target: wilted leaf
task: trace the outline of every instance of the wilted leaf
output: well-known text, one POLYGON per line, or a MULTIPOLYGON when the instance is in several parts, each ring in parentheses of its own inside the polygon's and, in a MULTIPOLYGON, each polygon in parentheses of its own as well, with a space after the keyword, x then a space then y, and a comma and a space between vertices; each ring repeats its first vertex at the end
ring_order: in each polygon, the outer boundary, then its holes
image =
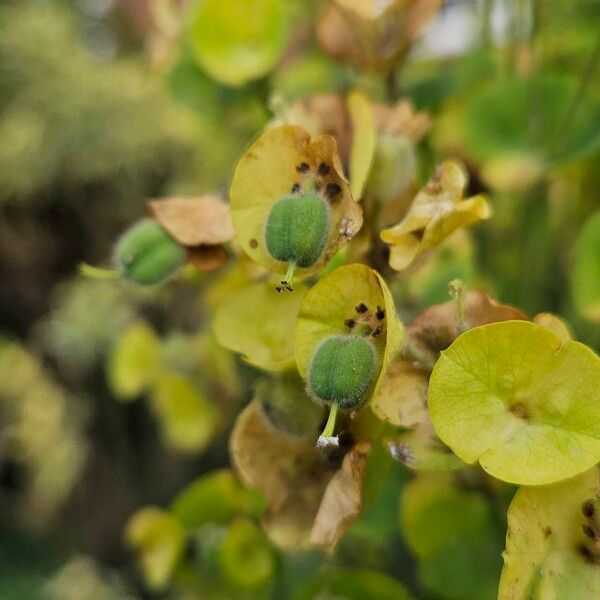
POLYGON ((380 235, 382 240, 391 246, 390 253, 390 266, 397 270, 404 270, 424 251, 437 245, 457 229, 465 227, 490 216, 490 209, 483 195, 479 195, 464 199, 463 194, 467 184, 467 175, 462 165, 453 161, 446 161, 437 167, 436 171, 427 184, 417 195, 413 201, 405 218, 398 224, 391 228, 383 230, 380 235))
POLYGON ((522 487, 516 494, 509 508, 506 549, 503 555, 504 563, 497 600, 553 600, 557 599, 584 600, 600 597, 600 571, 598 554, 594 555, 589 549, 593 543, 584 533, 583 528, 591 526, 582 509, 585 502, 596 499, 600 494, 600 484, 596 467, 576 477, 554 485, 534 488, 522 487))
POLYGON ((199 246, 187 249, 187 262, 195 267, 199 272, 204 272, 216 270, 226 264, 229 258, 227 250, 221 245, 213 246, 199 246))
POLYGON ((212 246, 229 241, 234 235, 229 206, 217 195, 206 195, 198 198, 186 197, 174 197, 150 200, 147 204, 152 215, 169 233, 176 241, 185 246, 192 247, 202 245, 212 246))
POLYGON ((316 456, 313 443, 283 435, 270 424, 259 402, 254 401, 239 415, 230 439, 230 449, 232 461, 243 480, 249 485, 258 489, 264 496, 270 508, 276 510, 284 503, 291 492, 291 488, 297 469, 307 457, 316 456))
POLYGON ((353 92, 348 96, 347 103, 348 111, 352 127, 352 141, 349 168, 350 172, 350 183, 353 196, 357 199, 361 198, 371 169, 375 148, 376 139, 375 122, 371 102, 362 94, 358 92, 353 92))
POLYGON ((596 392, 600 387, 600 359, 589 348, 575 341, 568 341, 563 344, 555 333, 528 322, 508 321, 475 328, 461 335, 441 356, 432 373, 429 390, 429 409, 434 426, 441 439, 465 462, 472 463, 478 460, 483 468, 493 476, 508 482, 531 485, 552 483, 575 475, 597 463, 600 458, 600 397, 596 392))
POLYGON ((362 224, 362 210, 351 194, 350 187, 343 173, 334 138, 324 134, 313 139, 300 127, 288 125, 269 129, 248 149, 239 162, 235 171, 230 192, 233 221, 239 242, 243 249, 253 260, 275 273, 286 274, 287 263, 275 260, 267 251, 265 236, 266 223, 272 207, 281 198, 290 194, 294 184, 310 180, 317 186, 317 191, 327 195, 328 185, 337 186, 334 201, 326 197, 329 207, 329 228, 325 249, 315 264, 307 268, 296 268, 297 278, 306 277, 320 270, 337 251, 358 232, 362 224))
MULTIPOLYGON (((459 334, 457 309, 454 301, 449 301, 429 308, 419 313, 407 328, 407 346, 414 350, 432 364, 439 358, 440 352, 448 348, 459 334)), ((465 292, 464 299, 464 309, 465 327, 471 328, 495 322, 510 320, 527 320, 526 314, 513 306, 501 304, 479 289, 465 292)))
POLYGON ((252 2, 245 0, 230 0, 225 11, 220 0, 205 0, 195 6, 190 19, 188 29, 188 37, 195 56, 201 66, 215 79, 226 84, 237 86, 267 74, 275 65, 283 52, 290 27, 290 4, 280 0, 256 0, 252 2))
POLYGON ((341 467, 328 483, 311 532, 311 544, 326 550, 331 550, 348 527, 361 513, 363 505, 363 485, 367 464, 368 455, 372 447, 370 442, 363 441, 354 446, 345 456, 341 467))
POLYGON ((397 0, 333 0, 325 10, 317 26, 317 36, 322 47, 332 56, 364 67, 385 70, 391 67, 406 51, 422 27, 435 13, 441 4, 441 0, 411 0, 404 2, 397 0))
POLYGON ((203 395, 193 388, 185 378, 171 375, 164 375, 157 383, 152 396, 152 406, 155 411, 167 443, 180 451, 189 452, 198 452, 204 449, 215 435, 219 422, 219 415, 216 406, 206 399, 203 395))
POLYGON ((397 358, 390 365, 381 383, 370 404, 371 409, 379 418, 399 427, 411 428, 420 424, 428 418, 427 403, 427 391, 428 375, 424 370, 416 368, 410 361, 397 358))
POLYGON ((217 341, 223 346, 242 355, 245 360, 256 367, 271 371, 282 370, 294 364, 294 344, 293 329, 301 302, 306 290, 305 286, 297 285, 295 291, 278 294, 273 285, 267 282, 254 283, 234 293, 221 304, 215 313, 213 329, 217 341))
POLYGON ((178 562, 182 555, 184 547, 184 530, 177 520, 167 512, 159 508, 148 507, 140 510, 129 520, 124 535, 129 546, 133 548, 138 558, 147 586, 155 590, 161 590, 167 585, 178 562))
POLYGON ((229 469, 219 469, 199 478, 177 495, 172 504, 171 509, 172 513, 186 529, 195 529, 209 523, 228 523, 235 515, 260 516, 264 508, 264 503, 257 493, 242 486, 229 469))
POLYGON ((305 378, 310 361, 317 345, 324 339, 334 334, 345 333, 349 331, 344 321, 356 316, 356 306, 363 303, 371 313, 376 313, 378 305, 386 314, 381 322, 382 330, 379 336, 374 339, 374 343, 379 352, 378 377, 373 392, 383 379, 386 369, 402 343, 403 333, 402 325, 398 319, 391 295, 382 277, 374 270, 364 265, 354 264, 338 268, 319 281, 306 295, 301 305, 296 328, 296 360, 300 374, 305 378))
POLYGON ((267 500, 268 509, 262 521, 263 527, 271 540, 278 546, 285 549, 308 549, 312 543, 330 549, 353 519, 357 517, 362 505, 362 482, 369 442, 361 442, 346 454, 341 469, 337 471, 336 463, 315 449, 314 443, 287 436, 273 427, 264 413, 259 402, 254 401, 239 416, 230 440, 230 450, 233 463, 246 483, 259 489, 267 500))
POLYGON ((599 324, 600 322, 600 211, 596 211, 585 224, 576 243, 573 260, 572 285, 572 292, 575 305, 579 313, 586 319, 599 324))
POLYGON ((313 137, 323 134, 331 135, 336 140, 337 148, 343 164, 347 164, 350 152, 350 145, 351 129, 345 103, 341 96, 337 94, 324 94, 310 96, 288 105, 283 99, 277 97, 271 101, 271 107, 276 116, 273 122, 273 126, 288 125, 296 125, 302 128, 313 137))
POLYGON ((110 355, 107 370, 107 375, 110 386, 116 396, 124 400, 130 400, 149 390, 160 375, 162 368, 160 353, 160 341, 150 326, 144 322, 138 322, 126 329, 116 343, 110 355))

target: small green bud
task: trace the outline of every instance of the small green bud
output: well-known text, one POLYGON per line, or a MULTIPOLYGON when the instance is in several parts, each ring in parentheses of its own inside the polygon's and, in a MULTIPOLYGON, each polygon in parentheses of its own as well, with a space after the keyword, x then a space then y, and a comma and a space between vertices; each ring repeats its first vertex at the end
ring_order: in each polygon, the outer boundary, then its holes
POLYGON ((159 283, 171 275, 185 263, 186 257, 186 250, 171 238, 164 228, 154 220, 146 219, 135 224, 125 232, 117 243, 114 254, 114 262, 123 276, 140 284, 147 285, 159 283))
POLYGON ((327 405, 337 405, 345 409, 354 409, 360 407, 364 400, 365 395, 372 383, 375 371, 376 361, 375 348, 367 338, 352 334, 340 334, 328 338, 319 345, 312 359, 307 380, 307 392, 315 402, 327 405))
POLYGON ((274 204, 268 217, 266 229, 266 246, 269 253, 273 258, 279 261, 292 263, 301 268, 306 268, 314 265, 323 253, 327 240, 329 221, 329 210, 327 202, 324 198, 317 194, 310 193, 303 195, 294 195, 283 197, 274 204))
POLYGON ((367 191, 374 197, 382 202, 388 202, 396 199, 404 193, 415 179, 417 164, 415 151, 413 143, 408 137, 389 134, 381 134, 378 138, 371 173, 367 185, 367 191))

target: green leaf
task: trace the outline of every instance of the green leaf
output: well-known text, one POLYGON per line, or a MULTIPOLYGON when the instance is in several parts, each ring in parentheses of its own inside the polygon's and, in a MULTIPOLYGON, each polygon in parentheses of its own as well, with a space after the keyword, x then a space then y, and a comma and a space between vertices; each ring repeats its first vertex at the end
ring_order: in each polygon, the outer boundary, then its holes
POLYGON ((302 593, 294 596, 294 600, 316 600, 333 598, 341 600, 409 600, 410 596, 402 584, 388 575, 376 571, 364 569, 336 569, 317 576, 302 593))
POLYGON ((220 0, 205 0, 196 3, 188 24, 188 38, 197 61, 214 79, 229 85, 238 86, 265 75, 275 66, 283 51, 288 37, 292 4, 287 0, 229 0, 225 11, 220 0))
POLYGON ((303 296, 307 288, 298 284, 293 292, 278 293, 271 282, 259 282, 237 291, 224 301, 216 311, 213 324, 213 331, 218 342, 224 347, 241 354, 248 363, 265 370, 276 371, 285 369, 293 365, 294 355, 294 347, 293 328, 303 296))
POLYGON ((500 555, 502 544, 502 533, 496 523, 490 506, 480 494, 461 490, 454 486, 452 478, 437 475, 416 478, 405 487, 401 502, 400 522, 402 531, 411 549, 419 559, 418 577, 426 588, 444 600, 462 600, 466 599, 481 600, 495 598, 501 566, 500 555))
POLYGON ((583 228, 576 243, 573 260, 572 283, 572 293, 577 311, 587 320, 600 323, 600 209, 592 215, 583 228))
POLYGON ((468 153, 477 160, 485 161, 500 155, 511 155, 522 153, 549 158, 559 157, 563 160, 583 157, 597 150, 600 137, 597 126, 598 112, 593 101, 584 99, 571 119, 569 115, 571 102, 579 90, 576 78, 568 76, 545 75, 530 80, 520 79, 510 79, 475 94, 469 99, 465 109, 465 140, 468 153))
POLYGON ((164 375, 158 382, 152 396, 152 404, 157 416, 164 436, 167 443, 176 449, 185 452, 198 452, 204 449, 211 441, 219 424, 219 414, 216 406, 195 390, 185 378, 171 375, 164 375))
POLYGON ((231 524, 226 533, 222 542, 220 556, 221 570, 228 581, 241 588, 252 589, 263 586, 272 579, 276 567, 274 552, 264 533, 249 520, 239 519, 231 524))
POLYGON ((230 469, 221 469, 208 474, 196 480, 186 488, 174 499, 171 509, 173 514, 186 529, 196 529, 208 523, 228 523, 235 515, 260 516, 264 507, 264 502, 259 494, 241 485, 230 469))
POLYGON ((158 590, 162 589, 167 585, 184 549, 184 532, 183 528, 174 517, 162 509, 153 507, 146 507, 137 512, 128 522, 125 532, 125 538, 127 542, 136 552, 145 581, 150 588, 158 590))
POLYGON ((584 345, 574 341, 561 342, 560 338, 552 331, 524 321, 505 321, 472 329, 461 335, 441 356, 432 373, 429 389, 429 406, 432 422, 440 439, 468 464, 478 461, 489 474, 508 482, 531 485, 552 483, 581 473, 599 461, 600 453, 600 360, 594 352, 584 345))
POLYGON ((149 390, 160 374, 162 366, 160 356, 160 341, 150 326, 144 322, 137 322, 126 329, 117 341, 109 358, 107 370, 108 382, 114 394, 122 400, 130 400, 149 390))
POLYGON ((508 530, 503 570, 497 600, 587 600, 600 597, 600 578, 599 555, 589 551, 594 542, 584 535, 583 527, 592 525, 582 512, 582 505, 589 500, 597 499, 600 492, 598 470, 594 468, 570 480, 553 485, 536 488, 523 487, 516 493, 508 512, 508 530))

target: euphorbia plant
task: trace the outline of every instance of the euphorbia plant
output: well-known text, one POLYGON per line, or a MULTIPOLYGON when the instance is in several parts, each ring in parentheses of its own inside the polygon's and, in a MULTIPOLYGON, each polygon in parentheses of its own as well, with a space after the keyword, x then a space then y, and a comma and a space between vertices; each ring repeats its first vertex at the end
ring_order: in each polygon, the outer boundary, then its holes
MULTIPOLYGON (((497 589, 504 522, 508 513, 508 536, 499 599, 557 598, 557 580, 573 581, 573 600, 600 596, 597 463, 600 459, 600 358, 588 347, 572 339, 568 325, 555 315, 542 313, 533 317, 449 276, 450 301, 415 310, 406 291, 430 262, 470 241, 464 229, 493 217, 492 201, 469 182, 469 168, 451 155, 431 165, 419 164, 419 143, 432 124, 430 114, 415 111, 408 99, 396 98, 392 69, 411 42, 415 3, 334 1, 324 13, 318 34, 333 54, 388 73, 391 97, 387 103, 371 101, 365 92, 309 97, 299 102, 273 101, 275 117, 242 154, 232 176, 228 201, 215 196, 153 200, 149 218, 134 226, 115 246, 117 271, 140 284, 156 284, 176 276, 205 284, 207 317, 217 343, 239 356, 252 383, 246 407, 240 406, 228 440, 233 469, 215 481, 206 475, 176 500, 167 512, 152 508, 133 517, 127 535, 146 569, 161 548, 168 555, 165 568, 147 579, 150 585, 162 588, 171 578, 182 587, 201 590, 223 577, 231 586, 273 594, 276 549, 321 549, 332 555, 383 500, 398 463, 415 474, 410 484, 395 490, 394 503, 400 498, 400 530, 419 565, 420 586, 434 594, 453 599, 492 597, 497 589), (242 560, 244 544, 254 547, 256 569, 235 571, 232 560, 242 560), (570 493, 576 495, 562 523, 556 506, 570 493), (519 565, 529 539, 535 565, 519 565), (389 44, 386 18, 393 16, 397 43, 389 44), (464 574, 477 559, 486 563, 476 573, 464 574), (203 512, 207 504, 222 505, 223 510, 203 512), (327 24, 334 24, 331 39, 324 39, 327 24), (522 486, 509 508, 514 484, 522 486), (358 36, 365 44, 352 46, 351 37, 358 36), (216 274, 198 277, 193 268, 216 274), (187 538, 193 557, 182 551, 187 538)), ((204 40, 193 45, 200 63, 227 83, 236 84, 268 68, 280 40, 266 46, 245 74, 228 60, 215 67, 213 50, 204 40)), ((576 278, 585 278, 592 261, 583 250, 597 238, 592 217, 577 248, 576 278)), ((596 318, 596 286, 589 281, 574 300, 584 314, 596 318)), ((283 18, 275 4, 263 2, 270 19, 283 18)), ((333 590, 336 574, 323 575, 333 590)), ((194 24, 205 18, 207 9, 196 14, 194 24)))

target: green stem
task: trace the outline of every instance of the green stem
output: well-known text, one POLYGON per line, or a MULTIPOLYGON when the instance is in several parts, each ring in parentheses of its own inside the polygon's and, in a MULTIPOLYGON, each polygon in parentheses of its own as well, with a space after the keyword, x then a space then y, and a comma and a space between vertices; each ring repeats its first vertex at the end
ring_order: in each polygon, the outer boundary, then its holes
POLYGON ((296 263, 294 262, 290 262, 285 276, 285 280, 287 284, 291 287, 293 280, 294 272, 296 268, 296 263))
POLYGON ((113 279, 118 278, 122 275, 118 270, 106 269, 92 266, 84 262, 79 264, 78 270, 81 275, 87 278, 94 279, 113 279))
POLYGON ((335 426, 338 409, 338 403, 334 402, 331 406, 328 419, 324 429, 320 437, 332 437, 334 433, 335 426))

